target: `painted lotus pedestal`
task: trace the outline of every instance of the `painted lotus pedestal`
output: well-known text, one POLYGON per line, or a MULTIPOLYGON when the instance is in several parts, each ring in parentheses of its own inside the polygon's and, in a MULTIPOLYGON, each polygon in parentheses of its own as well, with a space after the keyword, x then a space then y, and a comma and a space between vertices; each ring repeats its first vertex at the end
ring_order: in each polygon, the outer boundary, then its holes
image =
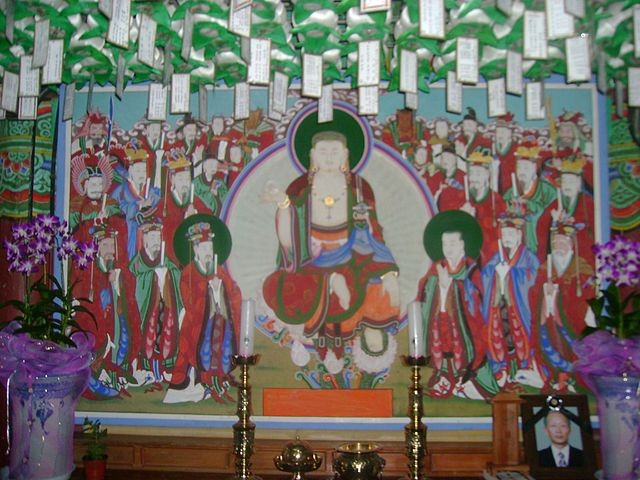
POLYGON ((63 480, 69 478, 73 470, 73 438, 76 402, 88 384, 92 359, 93 337, 82 334, 73 335, 77 347, 64 347, 48 341, 34 340, 23 334, 0 332, 0 376, 7 386, 9 411, 9 480, 63 480))

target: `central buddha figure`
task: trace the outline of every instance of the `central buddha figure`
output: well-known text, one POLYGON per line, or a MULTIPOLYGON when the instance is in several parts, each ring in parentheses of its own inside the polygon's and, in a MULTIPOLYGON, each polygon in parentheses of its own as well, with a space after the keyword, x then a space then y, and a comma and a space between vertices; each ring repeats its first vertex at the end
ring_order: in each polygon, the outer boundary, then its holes
MULTIPOLYGON (((337 131, 325 129, 311 136, 307 174, 296 178, 284 192, 273 180, 266 183, 261 200, 277 204, 276 231, 280 246, 277 259, 278 269, 267 277, 263 286, 264 298, 277 317, 286 324, 295 325, 304 324, 304 338, 312 341, 320 360, 325 361, 327 355, 340 359, 348 342, 360 336, 359 347, 373 355, 386 350, 387 335, 384 329, 398 322, 399 308, 398 268, 391 252, 384 243, 382 229, 377 220, 374 192, 368 182, 352 172, 349 147, 354 140, 337 131)), ((308 158, 297 151, 299 158, 308 158)))

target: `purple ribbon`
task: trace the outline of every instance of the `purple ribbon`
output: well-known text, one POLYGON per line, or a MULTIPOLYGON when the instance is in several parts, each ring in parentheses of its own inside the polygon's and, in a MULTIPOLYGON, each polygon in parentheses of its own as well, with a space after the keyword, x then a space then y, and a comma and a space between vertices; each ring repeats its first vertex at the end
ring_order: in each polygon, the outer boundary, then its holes
POLYGON ((46 375, 60 375, 74 373, 89 367, 94 358, 93 351, 95 340, 92 334, 83 332, 76 332, 71 335, 71 340, 76 344, 76 348, 67 346, 63 346, 47 340, 35 340, 25 333, 14 333, 20 327, 17 322, 13 322, 0 332, 0 379, 6 388, 9 377, 15 371, 22 368, 31 377, 46 375))

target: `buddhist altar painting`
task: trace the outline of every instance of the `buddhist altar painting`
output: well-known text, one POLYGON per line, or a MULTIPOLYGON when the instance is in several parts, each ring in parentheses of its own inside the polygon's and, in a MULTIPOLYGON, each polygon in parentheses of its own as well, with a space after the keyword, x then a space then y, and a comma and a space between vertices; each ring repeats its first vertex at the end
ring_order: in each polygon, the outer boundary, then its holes
MULTIPOLYGON (((436 415, 460 416, 459 401, 465 402, 464 416, 489 415, 487 401, 500 391, 569 392, 581 390, 571 371, 571 343, 589 321, 585 300, 594 293, 588 282, 594 261, 590 246, 596 240, 594 191, 598 190, 595 96, 593 89, 550 85, 546 90, 549 111, 545 120, 526 121, 523 98, 509 97, 507 116, 488 118, 485 88, 465 88, 465 110, 460 114, 446 113, 443 88, 421 96, 418 112, 403 109, 403 97, 395 92, 381 96, 378 116, 358 116, 356 91, 336 88, 332 121, 318 122, 317 103, 291 92, 287 111, 276 120, 268 116, 265 90, 253 91, 250 117, 233 119, 233 90, 210 91, 206 123, 189 114, 151 123, 145 119, 147 92, 137 86, 118 100, 108 91, 93 94, 91 108, 77 108, 68 133, 70 223, 84 238, 96 240, 100 254, 92 270, 77 273, 98 322, 86 326, 97 334, 99 354, 82 408, 91 411, 229 415, 234 413, 237 381, 230 357, 237 353, 241 316, 255 314, 255 350, 262 358, 252 372, 255 414, 271 416, 349 416, 400 417, 405 415, 407 372, 399 358, 409 350, 407 305, 418 300, 423 332, 417 342, 431 359, 423 374, 426 398, 436 415)), ((80 91, 75 104, 81 105, 88 95, 80 91)))

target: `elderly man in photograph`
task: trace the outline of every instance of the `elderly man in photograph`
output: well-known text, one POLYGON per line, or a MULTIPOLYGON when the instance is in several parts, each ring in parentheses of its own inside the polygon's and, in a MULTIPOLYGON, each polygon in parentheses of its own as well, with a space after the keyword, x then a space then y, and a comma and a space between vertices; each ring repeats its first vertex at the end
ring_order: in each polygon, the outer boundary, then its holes
POLYGON ((584 465, 584 456, 582 450, 569 444, 569 439, 571 431, 571 425, 568 417, 560 411, 550 411, 544 419, 544 429, 551 443, 549 447, 538 451, 539 467, 578 467, 584 465))

